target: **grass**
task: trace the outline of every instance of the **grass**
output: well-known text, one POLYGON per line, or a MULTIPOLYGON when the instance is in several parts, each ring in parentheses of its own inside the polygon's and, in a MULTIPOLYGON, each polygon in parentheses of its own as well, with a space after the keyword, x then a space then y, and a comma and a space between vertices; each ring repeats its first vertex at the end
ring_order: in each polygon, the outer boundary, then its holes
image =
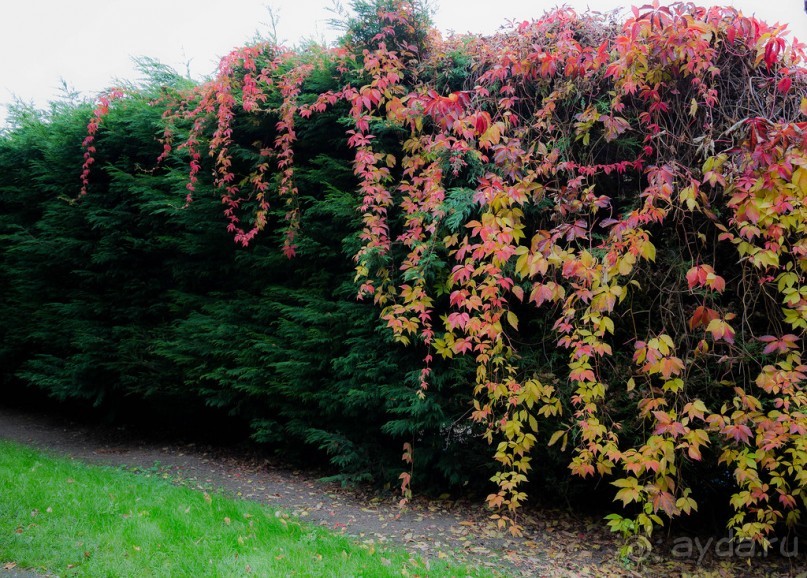
POLYGON ((435 577, 490 576, 483 570, 462 568, 440 559, 428 564, 399 549, 378 550, 322 528, 305 525, 276 510, 255 503, 175 486, 168 482, 107 467, 90 466, 63 458, 53 457, 13 443, 0 441, 0 563, 12 561, 23 567, 67 576, 110 577, 181 577, 291 576, 376 577, 424 576, 435 577))

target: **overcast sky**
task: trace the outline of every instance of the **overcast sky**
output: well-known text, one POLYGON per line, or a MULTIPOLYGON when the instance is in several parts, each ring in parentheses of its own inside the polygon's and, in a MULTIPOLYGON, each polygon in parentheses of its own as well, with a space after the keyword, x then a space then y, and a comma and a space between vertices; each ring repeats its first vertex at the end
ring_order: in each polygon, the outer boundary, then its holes
MULTIPOLYGON (((58 96, 62 82, 89 96, 113 84, 115 79, 136 80, 131 57, 140 56, 154 57, 184 73, 188 69, 193 77, 200 78, 213 73, 220 57, 269 29, 269 5, 278 17, 278 36, 289 45, 311 37, 331 41, 339 35, 327 25, 333 0, 12 0, 0 2, 0 127, 4 123, 7 104, 18 98, 42 108, 58 96)), ((553 0, 431 0, 437 9, 434 20, 441 31, 490 33, 510 19, 521 21, 540 16, 545 10, 559 4, 553 0)), ((807 19, 802 0, 725 0, 749 15, 753 14, 766 21, 787 23, 792 36, 807 42, 807 19)), ((570 0, 564 3, 582 11, 589 5, 598 10, 630 5, 626 0, 570 0)), ((695 1, 701 4, 713 4, 710 0, 695 1)))

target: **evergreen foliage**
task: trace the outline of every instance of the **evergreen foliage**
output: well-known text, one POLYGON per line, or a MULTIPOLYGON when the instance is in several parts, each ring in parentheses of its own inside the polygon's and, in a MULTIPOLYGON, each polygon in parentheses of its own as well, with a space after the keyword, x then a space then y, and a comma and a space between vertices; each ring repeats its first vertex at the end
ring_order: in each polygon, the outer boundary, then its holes
MULTIPOLYGON (((253 438, 283 453, 286 458, 329 465, 334 477, 348 484, 356 481, 393 482, 405 466, 399 458, 402 442, 415 443, 420 489, 461 487, 475 477, 474 468, 485 468, 479 438, 453 434, 471 402, 464 386, 469 374, 446 366, 435 383, 435 395, 424 400, 416 395, 420 358, 392 341, 372 304, 357 302, 352 257, 358 248, 361 225, 349 152, 340 138, 340 110, 301 124, 296 176, 303 225, 292 261, 282 255, 283 231, 261 235, 247 248, 233 244, 210 181, 202 170, 194 201, 182 204, 187 176, 184 162, 174 159, 155 165, 155 142, 162 135, 161 112, 150 102, 188 82, 151 61, 144 62, 145 85, 129 88, 128 98, 110 112, 96 138, 97 156, 89 194, 77 199, 84 133, 91 110, 87 104, 61 104, 50 114, 19 111, 0 143, 0 282, 3 292, 0 355, 4 388, 18 395, 32 387, 60 400, 83 400, 111 417, 124 414, 129 405, 155 408, 155 416, 186 415, 204 403, 249 425, 253 438)), ((254 161, 249 145, 273 124, 243 121, 235 155, 246 163, 254 161)), ((333 87, 332 73, 320 70, 309 78, 311 95, 333 87)), ((285 210, 278 206, 271 217, 282 222, 285 210)))

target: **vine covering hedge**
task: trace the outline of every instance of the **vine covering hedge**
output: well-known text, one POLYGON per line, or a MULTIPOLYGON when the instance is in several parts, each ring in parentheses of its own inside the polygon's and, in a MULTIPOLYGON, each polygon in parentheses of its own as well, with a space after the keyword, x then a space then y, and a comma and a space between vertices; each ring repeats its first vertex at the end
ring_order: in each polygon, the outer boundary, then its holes
POLYGON ((355 15, 338 47, 289 50, 262 42, 227 55, 211 81, 192 87, 154 73, 152 86, 106 94, 90 116, 87 138, 75 134, 82 107, 55 115, 47 123, 21 118, 0 147, 3 210, 5 310, 4 360, 22 360, 5 375, 64 396, 189 394, 248 417, 259 440, 277 441, 288 434, 330 453, 345 473, 379 474, 403 442, 402 491, 408 496, 413 471, 439 472, 450 482, 489 475, 481 464, 468 465, 479 437, 493 444, 496 490, 487 498, 503 525, 519 531, 515 518, 535 456, 566 461, 571 474, 608 479, 622 508, 608 518, 614 531, 647 536, 667 519, 697 510, 697 482, 722 473, 735 536, 764 544, 780 524, 798 524, 807 504, 807 425, 803 337, 807 322, 807 240, 805 236, 807 93, 803 46, 784 31, 729 9, 686 5, 635 7, 625 19, 561 9, 489 37, 440 37, 416 3, 381 0, 354 3, 355 15), (63 177, 83 140, 84 165, 79 184, 63 177), (217 193, 232 243, 214 226, 217 193))

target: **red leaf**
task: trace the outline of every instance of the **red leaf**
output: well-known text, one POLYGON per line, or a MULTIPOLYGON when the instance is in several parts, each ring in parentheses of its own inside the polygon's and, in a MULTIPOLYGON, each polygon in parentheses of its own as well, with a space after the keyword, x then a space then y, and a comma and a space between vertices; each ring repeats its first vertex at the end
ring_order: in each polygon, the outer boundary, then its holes
POLYGON ((480 112, 475 115, 475 131, 477 135, 481 135, 485 133, 490 125, 491 121, 490 115, 486 112, 480 112))
POLYGON ((771 38, 768 42, 765 48, 764 59, 767 68, 770 69, 776 62, 782 49, 785 47, 785 41, 781 38, 771 38))
POLYGON ((686 278, 690 289, 701 286, 707 287, 721 293, 725 290, 725 281, 721 276, 717 275, 712 267, 708 265, 697 265, 686 272, 686 278))
POLYGON ((733 439, 738 442, 748 443, 748 442, 752 435, 752 433, 749 427, 745 425, 726 425, 722 430, 722 432, 725 436, 733 439))
POLYGON ((691 330, 701 326, 706 326, 714 319, 719 318, 719 312, 704 306, 699 306, 694 312, 692 317, 689 321, 689 326, 691 330))

